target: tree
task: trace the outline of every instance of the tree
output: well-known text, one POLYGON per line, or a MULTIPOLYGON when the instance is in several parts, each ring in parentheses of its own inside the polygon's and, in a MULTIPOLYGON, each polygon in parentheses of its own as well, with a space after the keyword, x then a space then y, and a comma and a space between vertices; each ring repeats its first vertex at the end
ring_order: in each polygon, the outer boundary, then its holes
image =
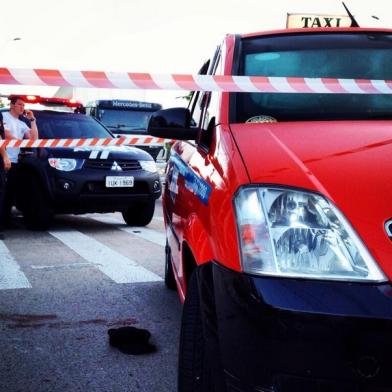
POLYGON ((179 96, 175 98, 179 99, 184 99, 189 102, 191 100, 193 93, 193 91, 188 92, 186 95, 183 96, 179 96))

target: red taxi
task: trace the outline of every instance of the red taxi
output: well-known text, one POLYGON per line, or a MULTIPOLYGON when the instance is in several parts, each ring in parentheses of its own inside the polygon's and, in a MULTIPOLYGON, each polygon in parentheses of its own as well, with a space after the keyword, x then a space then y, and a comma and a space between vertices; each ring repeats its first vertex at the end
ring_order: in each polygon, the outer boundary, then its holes
POLYGON ((163 200, 167 239, 166 254, 166 285, 177 289, 184 302, 179 361, 179 391, 262 391, 266 392, 343 391, 392 391, 392 385, 392 138, 392 87, 387 81, 392 79, 392 30, 350 28, 290 30, 244 35, 228 35, 214 55, 201 69, 200 74, 258 76, 289 78, 320 78, 318 91, 312 93, 252 92, 195 92, 188 108, 177 108, 158 111, 150 120, 149 131, 152 135, 177 139, 171 151, 163 200), (322 83, 323 77, 343 80, 372 79, 380 94, 368 94, 356 89, 354 81, 345 94, 325 93, 322 83))

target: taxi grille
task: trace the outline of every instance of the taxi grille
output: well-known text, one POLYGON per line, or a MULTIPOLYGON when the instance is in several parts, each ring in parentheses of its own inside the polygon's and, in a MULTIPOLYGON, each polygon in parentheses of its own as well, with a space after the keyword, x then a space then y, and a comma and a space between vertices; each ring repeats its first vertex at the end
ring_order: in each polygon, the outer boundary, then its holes
POLYGON ((114 164, 116 167, 118 165, 123 171, 141 170, 140 164, 138 160, 111 160, 87 159, 84 164, 84 168, 102 170, 111 170, 114 164))

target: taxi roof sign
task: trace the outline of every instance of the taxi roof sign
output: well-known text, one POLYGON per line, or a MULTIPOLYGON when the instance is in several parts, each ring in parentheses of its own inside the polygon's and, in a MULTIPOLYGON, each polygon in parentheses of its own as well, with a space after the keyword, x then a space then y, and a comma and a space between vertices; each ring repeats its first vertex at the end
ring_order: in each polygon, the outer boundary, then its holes
POLYGON ((332 28, 341 27, 349 27, 352 25, 352 21, 350 17, 346 15, 329 15, 307 14, 292 14, 288 13, 287 16, 286 28, 321 28, 328 27, 332 28))

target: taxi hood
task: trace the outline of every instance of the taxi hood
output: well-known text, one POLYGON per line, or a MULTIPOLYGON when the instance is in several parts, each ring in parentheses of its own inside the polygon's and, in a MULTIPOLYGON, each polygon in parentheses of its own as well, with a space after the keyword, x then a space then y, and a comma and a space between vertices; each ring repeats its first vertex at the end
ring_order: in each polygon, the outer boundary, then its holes
POLYGON ((378 262, 386 275, 392 280, 392 242, 385 229, 385 222, 392 218, 392 121, 321 121, 319 122, 300 122, 241 124, 232 124, 231 129, 249 176, 250 183, 274 184, 306 189, 320 193, 333 202, 347 218, 378 262))

